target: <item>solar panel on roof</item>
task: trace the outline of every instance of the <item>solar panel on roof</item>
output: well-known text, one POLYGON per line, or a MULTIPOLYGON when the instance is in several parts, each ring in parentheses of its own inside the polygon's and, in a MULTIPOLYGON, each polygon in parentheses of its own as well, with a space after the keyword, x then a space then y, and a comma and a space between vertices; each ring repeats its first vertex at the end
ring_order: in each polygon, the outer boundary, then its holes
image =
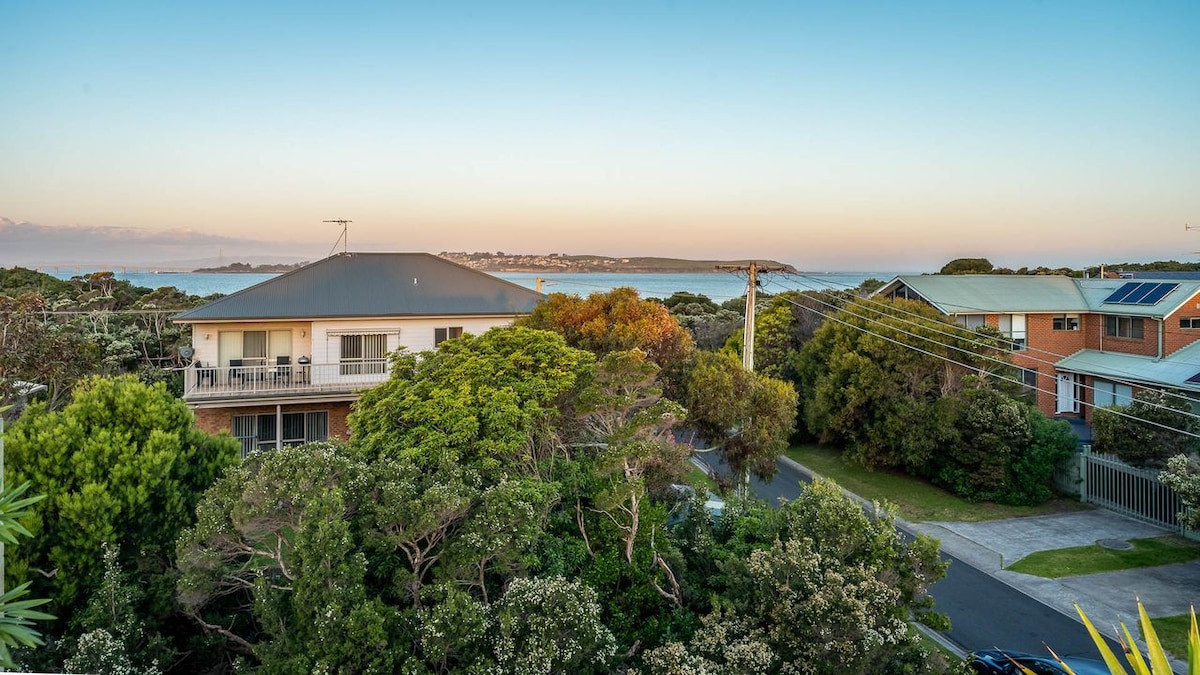
POLYGON ((1105 303, 1121 303, 1124 299, 1128 295, 1139 287, 1143 285, 1141 282, 1130 282, 1121 286, 1104 300, 1105 303))
POLYGON ((1158 283, 1144 283, 1135 288, 1120 301, 1121 304, 1141 304, 1142 300, 1146 295, 1157 287, 1158 283))
POLYGON ((1152 305, 1156 304, 1178 287, 1178 283, 1130 282, 1123 285, 1107 297, 1103 302, 1115 304, 1152 305))
POLYGON ((1142 298, 1142 304, 1156 304, 1179 286, 1177 283, 1159 283, 1155 289, 1142 298))

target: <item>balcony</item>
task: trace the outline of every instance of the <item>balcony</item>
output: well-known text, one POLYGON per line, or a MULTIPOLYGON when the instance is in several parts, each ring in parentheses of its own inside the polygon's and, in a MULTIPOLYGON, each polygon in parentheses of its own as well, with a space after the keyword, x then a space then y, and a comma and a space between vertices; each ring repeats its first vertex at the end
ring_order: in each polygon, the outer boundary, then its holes
POLYGON ((185 369, 184 399, 189 402, 346 394, 378 385, 388 378, 391 366, 385 359, 327 364, 235 365, 224 367, 192 366, 185 369))

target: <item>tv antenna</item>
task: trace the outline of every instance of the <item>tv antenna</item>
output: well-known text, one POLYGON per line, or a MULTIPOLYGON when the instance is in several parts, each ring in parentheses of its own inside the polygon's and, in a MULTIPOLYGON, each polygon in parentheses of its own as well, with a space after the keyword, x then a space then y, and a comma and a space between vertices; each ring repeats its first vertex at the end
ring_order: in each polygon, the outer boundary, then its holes
POLYGON ((330 254, 331 256, 336 249, 337 243, 343 243, 343 253, 348 253, 348 224, 352 223, 352 220, 340 219, 323 220, 322 222, 340 224, 342 227, 342 231, 338 239, 331 250, 330 254))

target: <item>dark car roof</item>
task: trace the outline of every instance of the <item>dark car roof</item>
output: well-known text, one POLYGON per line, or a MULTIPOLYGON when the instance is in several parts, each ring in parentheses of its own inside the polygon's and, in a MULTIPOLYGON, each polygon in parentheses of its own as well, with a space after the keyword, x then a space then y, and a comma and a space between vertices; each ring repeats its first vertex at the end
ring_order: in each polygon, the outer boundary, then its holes
MULTIPOLYGON (((1065 673, 1050 655, 1041 656, 1013 650, 993 650, 980 650, 973 652, 972 657, 998 666, 1012 663, 1005 657, 1009 657, 1028 666, 1032 662, 1038 662, 1050 665, 1057 669, 1055 672, 1065 673)), ((1069 665, 1076 675, 1110 675, 1110 669, 1101 661, 1090 658, 1075 656, 1064 656, 1063 661, 1069 665)))
POLYGON ((466 315, 508 315, 529 313, 544 296, 532 290, 427 253, 349 253, 334 255, 173 317, 178 322, 234 320, 466 315))

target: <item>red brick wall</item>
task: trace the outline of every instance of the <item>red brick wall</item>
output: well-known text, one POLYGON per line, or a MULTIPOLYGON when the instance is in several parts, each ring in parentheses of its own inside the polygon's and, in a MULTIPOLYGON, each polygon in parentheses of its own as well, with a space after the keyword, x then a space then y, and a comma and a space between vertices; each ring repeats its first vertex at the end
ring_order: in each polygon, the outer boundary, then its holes
MULTIPOLYGON (((220 408, 203 408, 194 410, 198 427, 206 432, 214 434, 231 432, 233 415, 242 415, 274 414, 276 407, 273 405, 220 408)), ((336 402, 332 403, 290 404, 282 406, 282 413, 328 411, 329 438, 344 440, 349 438, 347 419, 351 404, 347 402, 336 402)))

